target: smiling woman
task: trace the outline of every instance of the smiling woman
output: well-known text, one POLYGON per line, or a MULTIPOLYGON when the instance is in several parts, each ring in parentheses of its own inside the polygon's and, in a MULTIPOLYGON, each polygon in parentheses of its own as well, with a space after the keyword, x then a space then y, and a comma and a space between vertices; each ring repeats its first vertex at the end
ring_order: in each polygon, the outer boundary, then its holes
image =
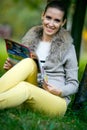
POLYGON ((7 60, 4 65, 4 68, 8 70, 0 79, 0 109, 2 109, 10 107, 14 107, 24 103, 33 110, 42 112, 51 116, 60 116, 64 115, 67 109, 67 107, 70 102, 70 95, 71 95, 77 92, 78 86, 78 68, 76 55, 74 45, 71 43, 73 42, 72 38, 67 30, 63 28, 63 24, 64 25, 66 20, 65 17, 65 9, 64 4, 60 1, 52 1, 46 5, 45 9, 42 15, 42 25, 36 26, 29 30, 23 38, 21 42, 31 49, 31 58, 27 58, 21 61, 14 66, 12 68, 12 66, 11 62, 7 60), (39 72, 37 68, 38 68, 35 62, 36 58, 38 60, 40 64, 41 72, 39 72))

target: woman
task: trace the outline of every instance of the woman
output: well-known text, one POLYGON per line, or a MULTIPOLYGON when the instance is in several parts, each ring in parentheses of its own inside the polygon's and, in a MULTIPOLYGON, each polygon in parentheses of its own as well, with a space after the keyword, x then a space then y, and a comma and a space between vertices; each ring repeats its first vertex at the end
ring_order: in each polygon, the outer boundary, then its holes
POLYGON ((42 15, 42 24, 43 25, 34 27, 27 32, 22 41, 26 46, 30 47, 30 48, 32 52, 31 54, 32 58, 27 58, 23 60, 17 64, 13 67, 12 67, 11 63, 8 59, 4 65, 4 69, 9 69, 9 71, 2 76, 0 80, 0 109, 2 109, 10 107, 14 107, 24 103, 33 110, 39 111, 47 114, 53 116, 57 115, 58 116, 64 115, 67 109, 67 107, 70 101, 70 95, 71 95, 77 92, 78 86, 78 78, 77 80, 78 71, 76 55, 74 47, 72 43, 73 41, 68 31, 66 31, 63 27, 66 21, 65 16, 65 9, 63 3, 59 1, 53 1, 49 3, 48 3, 42 15), (36 59, 38 57, 40 63, 41 71, 41 79, 39 82, 41 81, 42 88, 38 87, 37 82, 38 81, 37 74, 37 67, 35 61, 32 59, 36 59))

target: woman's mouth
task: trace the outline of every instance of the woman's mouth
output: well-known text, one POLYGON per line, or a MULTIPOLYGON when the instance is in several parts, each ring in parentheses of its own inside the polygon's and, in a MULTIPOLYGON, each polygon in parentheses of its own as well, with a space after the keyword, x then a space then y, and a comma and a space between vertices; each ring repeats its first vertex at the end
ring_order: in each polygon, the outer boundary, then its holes
POLYGON ((51 32, 50 33, 54 31, 54 29, 47 27, 46 28, 47 32, 51 32))

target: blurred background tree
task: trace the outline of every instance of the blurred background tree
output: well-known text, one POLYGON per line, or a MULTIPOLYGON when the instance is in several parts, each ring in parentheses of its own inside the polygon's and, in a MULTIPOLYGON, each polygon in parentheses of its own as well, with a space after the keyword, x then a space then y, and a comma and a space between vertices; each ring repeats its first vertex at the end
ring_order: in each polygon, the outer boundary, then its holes
POLYGON ((77 55, 78 61, 80 56, 81 43, 82 37, 82 33, 84 25, 85 18, 86 14, 87 0, 76 0, 75 9, 73 17, 72 25, 71 32, 72 36, 74 40, 74 42, 76 49, 77 55))
POLYGON ((11 26, 13 34, 12 33, 12 37, 16 38, 17 39, 21 38, 27 30, 31 27, 35 25, 40 24, 40 18, 42 11, 42 10, 45 5, 45 0, 44 2, 41 0, 36 0, 38 1, 32 0, 7 0, 9 1, 4 0, 0 2, 0 24, 6 25, 7 24, 11 26))
MULTIPOLYGON (((30 28, 35 25, 40 24, 41 24, 41 14, 47 2, 52 1, 52 0, 17 0, 7 0, 9 1, 4 0, 2 1, 0 1, 0 25, 9 25, 12 30, 11 37, 20 41, 23 36, 28 30, 30 28)), ((83 48, 85 48, 85 52, 87 52, 87 17, 87 9, 86 11, 87 5, 87 0, 62 0, 65 4, 67 7, 67 21, 66 28, 71 32, 73 39, 74 37, 74 42, 76 49, 78 61, 81 53, 79 52, 83 52, 83 48)))

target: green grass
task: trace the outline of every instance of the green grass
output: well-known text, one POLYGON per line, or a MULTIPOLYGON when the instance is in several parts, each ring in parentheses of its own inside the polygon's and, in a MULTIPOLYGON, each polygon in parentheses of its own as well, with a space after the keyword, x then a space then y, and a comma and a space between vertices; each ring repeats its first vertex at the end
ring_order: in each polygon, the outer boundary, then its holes
POLYGON ((58 118, 58 117, 53 118, 43 115, 39 113, 35 113, 34 111, 34 113, 30 110, 19 108, 13 108, 5 110, 0 110, 0 130, 85 130, 87 126, 87 120, 85 121, 81 119, 73 112, 72 111, 68 111, 66 115, 62 118, 58 118))
POLYGON ((81 80, 83 73, 84 70, 87 63, 87 52, 86 52, 80 57, 79 66, 79 80, 81 80))
MULTIPOLYGON (((72 103, 71 103, 64 117, 60 118, 56 117, 52 118, 50 117, 37 112, 32 112, 32 110, 21 108, 23 107, 12 108, 10 109, 0 110, 0 130, 86 130, 87 128, 87 107, 86 107, 80 111, 78 113, 73 111, 71 108, 72 103)), ((3 65, 7 57, 7 55, 4 42, 3 40, 0 40, 0 76, 4 74, 5 72, 3 68, 3 65)), ((87 60, 84 59, 86 59, 85 57, 80 60, 79 71, 79 79, 81 79, 83 73, 84 67, 86 63, 87 60)))
POLYGON ((7 57, 6 48, 5 47, 5 43, 3 39, 0 39, 0 76, 4 74, 5 72, 4 68, 3 70, 3 65, 7 57))

